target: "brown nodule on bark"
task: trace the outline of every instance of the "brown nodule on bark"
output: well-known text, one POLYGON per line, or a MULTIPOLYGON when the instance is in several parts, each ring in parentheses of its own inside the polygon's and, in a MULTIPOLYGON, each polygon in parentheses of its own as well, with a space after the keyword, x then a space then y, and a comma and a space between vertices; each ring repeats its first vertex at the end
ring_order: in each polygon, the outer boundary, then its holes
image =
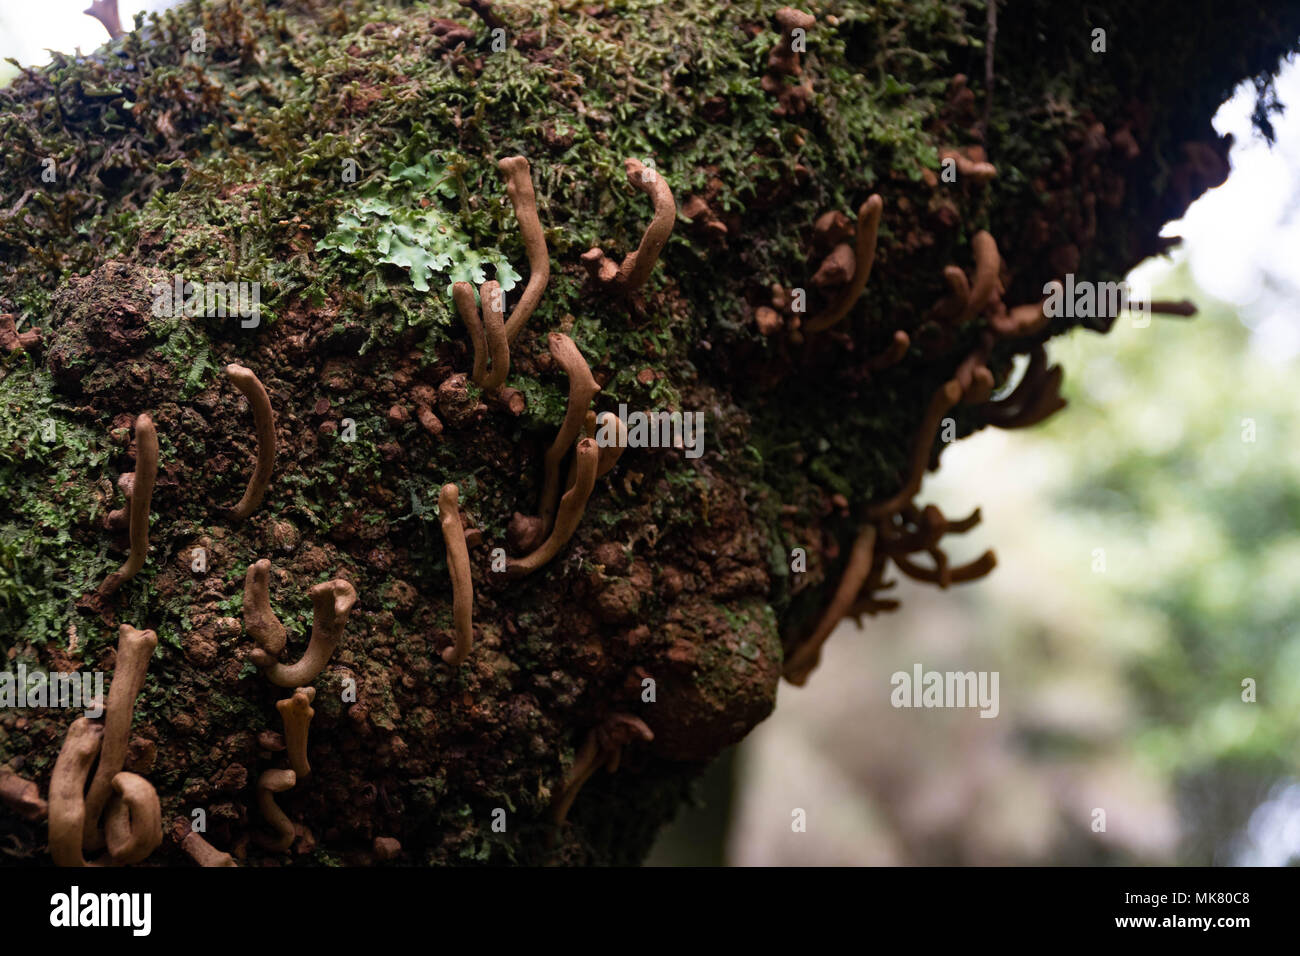
POLYGON ((156 429, 150 415, 142 414, 136 419, 134 428, 137 452, 135 472, 130 484, 129 511, 130 550, 126 562, 116 571, 107 576, 97 592, 104 597, 112 595, 127 581, 134 577, 143 566, 148 552, 149 516, 153 491, 157 473, 159 454, 156 429))
POLYGON ((240 501, 228 512, 234 520, 244 520, 259 506, 265 495, 272 473, 276 456, 276 442, 274 414, 266 389, 252 371, 238 364, 231 364, 226 367, 226 373, 231 382, 247 399, 254 416, 258 448, 254 470, 244 494, 240 501))
POLYGON ((324 668, 341 640, 348 617, 357 599, 357 593, 350 583, 342 578, 314 585, 309 592, 314 612, 312 632, 308 648, 300 659, 293 664, 273 663, 263 671, 272 683, 285 688, 295 688, 305 686, 315 679, 324 668))
POLYGON ((473 644, 473 589, 467 544, 458 504, 458 488, 453 482, 442 486, 439 497, 439 519, 446 547, 447 563, 453 591, 453 615, 455 634, 454 644, 442 651, 442 659, 452 667, 458 667, 468 656, 473 644))
POLYGON ((316 692, 312 687, 298 687, 291 697, 276 702, 276 707, 281 717, 284 727, 284 734, 289 762, 297 780, 307 779, 311 772, 307 754, 308 737, 310 725, 315 712, 311 705, 314 700, 316 692))
POLYGON ((624 160, 629 182, 636 188, 650 196, 653 204, 653 217, 636 250, 626 256, 621 264, 616 264, 598 247, 593 247, 581 256, 581 261, 596 284, 609 292, 622 295, 635 291, 645 284, 672 231, 676 216, 676 204, 672 193, 663 175, 631 158, 624 160))
POLYGON ((534 572, 551 560, 574 534, 580 522, 594 485, 599 457, 599 449, 594 439, 584 438, 577 444, 577 465, 574 484, 561 498, 554 525, 545 541, 534 551, 522 558, 507 562, 507 574, 511 577, 521 577, 534 572))
POLYGON ((150 660, 157 643, 157 636, 153 630, 139 630, 127 624, 120 625, 115 666, 105 708, 104 729, 98 766, 86 792, 83 845, 92 851, 105 845, 99 822, 113 792, 113 780, 122 770, 126 757, 136 701, 143 687, 150 660))

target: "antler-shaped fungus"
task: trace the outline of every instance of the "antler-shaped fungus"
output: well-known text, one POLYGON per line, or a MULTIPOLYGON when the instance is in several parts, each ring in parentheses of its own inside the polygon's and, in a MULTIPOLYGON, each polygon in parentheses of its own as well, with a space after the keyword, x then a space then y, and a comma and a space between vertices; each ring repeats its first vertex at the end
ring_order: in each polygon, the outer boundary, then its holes
POLYGON ((137 449, 135 473, 130 483, 129 507, 130 517, 129 529, 130 549, 127 559, 120 568, 106 577, 98 592, 101 596, 109 596, 115 593, 122 584, 134 577, 143 566, 148 552, 149 518, 152 495, 157 473, 159 453, 156 429, 150 415, 142 414, 136 418, 134 430, 137 449))
POLYGON ((782 672, 785 679, 796 686, 802 686, 820 661, 821 647, 842 619, 849 614, 872 569, 877 531, 874 525, 866 525, 856 536, 849 558, 831 601, 811 634, 800 644, 786 662, 782 672))
POLYGON ((809 332, 824 331, 842 320, 848 313, 864 289, 871 273, 876 251, 878 230, 884 203, 878 194, 872 194, 859 209, 854 253, 855 261, 853 275, 847 286, 829 307, 807 322, 806 327, 809 332))
POLYGON ((268 848, 277 851, 287 850, 293 844, 296 834, 294 824, 275 802, 274 794, 284 792, 294 787, 297 781, 295 772, 291 770, 270 769, 265 771, 259 776, 257 786, 257 797, 259 809, 264 819, 277 834, 274 838, 261 837, 260 841, 268 848))
POLYGON ((593 489, 599 460, 599 449, 594 439, 584 437, 576 447, 576 467, 574 484, 561 498, 556 518, 548 536, 536 550, 522 558, 509 561, 507 565, 507 574, 511 577, 520 577, 534 572, 551 560, 574 534, 581 520, 588 499, 593 489))
POLYGON ((310 725, 315 712, 311 705, 316 694, 315 687, 298 687, 291 697, 276 702, 276 707, 283 721, 287 753, 290 765, 298 780, 304 779, 310 775, 311 770, 307 755, 308 734, 310 725))
POLYGON ((621 264, 617 264, 608 258, 599 247, 593 247, 581 256, 581 261, 594 281, 607 291, 618 294, 626 294, 636 290, 644 285, 671 233, 676 217, 676 203, 670 188, 662 175, 653 169, 649 169, 635 159, 629 158, 624 161, 628 179, 635 188, 650 195, 654 209, 653 217, 636 250, 625 257, 621 264))
POLYGON ((111 41, 124 35, 120 19, 117 0, 91 0, 91 6, 82 13, 99 20, 109 34, 111 41))
POLYGON ((1064 371, 1058 364, 1048 367, 1045 348, 1040 344, 1031 351, 1029 363, 1020 381, 1010 395, 996 402, 985 403, 980 410, 981 419, 987 424, 1006 429, 1026 427, 1038 423, 1066 406, 1066 400, 1059 394, 1064 371))
POLYGON ((569 383, 569 393, 565 416, 555 439, 544 455, 544 478, 539 512, 543 520, 543 531, 549 532, 554 522, 556 501, 560 491, 560 465, 582 430, 590 404, 600 389, 590 371, 588 364, 571 338, 563 333, 552 332, 548 337, 548 347, 551 355, 566 373, 569 383))
POLYGON ((111 779, 115 794, 107 808, 105 816, 105 830, 110 859, 115 865, 129 865, 142 862, 162 843, 163 835, 160 802, 155 788, 144 778, 131 772, 119 772, 111 779))
POLYGON ((568 778, 552 803, 552 820, 556 826, 562 826, 573 803, 584 784, 601 765, 605 765, 609 772, 616 772, 620 763, 622 747, 637 739, 646 742, 654 740, 653 732, 639 717, 623 713, 613 713, 589 732, 577 754, 568 778))
POLYGON ((276 442, 274 414, 266 389, 252 371, 238 364, 231 364, 226 367, 226 373, 231 382, 246 398, 254 415, 258 447, 255 467, 243 497, 228 513, 236 520, 246 519, 260 504, 267 490, 276 458, 276 442))
POLYGON ((934 394, 914 438, 909 476, 900 490, 890 498, 868 508, 868 518, 879 519, 897 512, 913 499, 918 491, 932 450, 935 435, 944 416, 962 397, 963 389, 959 382, 954 379, 944 383, 934 394))
POLYGON ((977 579, 990 573, 996 565, 996 555, 988 550, 972 562, 953 568, 939 544, 944 535, 951 533, 965 533, 980 522, 979 508, 960 521, 948 521, 937 506, 930 505, 920 511, 913 505, 908 505, 898 515, 899 521, 885 519, 879 527, 880 550, 905 574, 917 580, 937 584, 940 588, 977 579), (913 562, 908 555, 922 551, 928 553, 936 564, 933 569, 923 567, 913 562))
POLYGON ((453 482, 442 486, 439 497, 439 519, 445 542, 448 567, 453 591, 453 617, 456 636, 454 645, 442 651, 443 660, 453 667, 459 666, 471 651, 473 640, 473 588, 467 543, 458 505, 458 488, 453 482))
POLYGON ((0 314, 0 347, 7 352, 24 351, 40 344, 41 336, 39 329, 31 329, 21 333, 17 331, 13 314, 0 314))
MULTIPOLYGON (((306 686, 320 674, 341 641, 345 625, 357 598, 357 593, 350 583, 341 578, 314 585, 309 591, 314 611, 312 632, 308 648, 298 662, 293 664, 273 663, 269 665, 259 664, 270 681, 280 687, 295 688, 306 686)), ((258 664, 256 650, 250 657, 258 664)))
POLYGON ((524 292, 505 323, 507 342, 513 342, 535 309, 549 281, 550 264, 547 246, 538 215, 536 199, 528 161, 521 155, 500 160, 497 167, 503 175, 528 258, 530 273, 524 292))
POLYGON ((143 687, 150 659, 157 644, 157 636, 153 630, 139 630, 124 623, 120 628, 114 671, 105 708, 104 730, 99 762, 86 794, 83 842, 88 849, 98 849, 104 845, 100 827, 100 819, 112 793, 114 778, 121 772, 126 756, 136 700, 143 687))
POLYGON ((271 563, 268 559, 260 559, 249 566, 245 579, 243 613, 245 630, 253 637, 258 646, 251 656, 255 664, 260 667, 269 667, 278 659, 286 644, 286 630, 272 610, 269 598, 269 583, 271 563))
POLYGON ((82 853, 86 816, 85 785, 91 766, 100 750, 104 727, 83 716, 76 719, 69 727, 51 775, 49 797, 48 843, 54 864, 63 867, 83 867, 87 864, 82 853))

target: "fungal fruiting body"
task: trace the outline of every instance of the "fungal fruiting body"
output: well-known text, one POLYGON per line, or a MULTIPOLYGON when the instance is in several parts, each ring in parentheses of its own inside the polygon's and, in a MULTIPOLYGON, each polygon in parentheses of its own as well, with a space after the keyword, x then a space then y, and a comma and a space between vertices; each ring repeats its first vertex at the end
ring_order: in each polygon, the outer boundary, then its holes
POLYGON ((1066 406, 1066 400, 1059 394, 1063 373, 1059 364, 1048 367, 1045 348, 1040 344, 1030 351, 1030 359, 1020 381, 1011 393, 998 401, 985 403, 979 410, 984 423, 1005 429, 1027 427, 1037 423, 1066 406))
POLYGON ((108 575, 99 588, 100 596, 109 596, 116 592, 122 584, 135 576, 144 565, 148 551, 149 519, 152 496, 157 473, 159 453, 156 429, 150 415, 142 414, 136 418, 134 426, 136 446, 136 468, 130 484, 129 507, 129 526, 130 548, 127 560, 118 570, 108 575))
POLYGON ((91 0, 90 7, 82 13, 99 20, 109 34, 111 40, 115 40, 124 35, 120 19, 117 0, 91 0))
POLYGON ((286 644, 286 630, 275 615, 270 605, 269 594, 269 583, 271 563, 268 559, 261 559, 251 564, 245 576, 243 615, 245 629, 254 639, 258 646, 249 656, 258 667, 269 667, 277 661, 286 644))
POLYGON ((775 18, 782 31, 781 39, 768 54, 768 69, 760 83, 765 92, 777 96, 779 102, 773 111, 776 116, 800 115, 805 112, 813 91, 812 82, 806 79, 795 85, 786 84, 785 77, 799 77, 803 71, 799 49, 803 44, 796 44, 796 37, 807 33, 816 23, 815 16, 790 7, 783 7, 776 12, 775 18))
POLYGON ((596 417, 596 437, 604 432, 609 436, 605 442, 598 441, 599 447, 598 463, 596 477, 603 477, 615 466, 626 448, 628 432, 626 423, 612 412, 601 412, 596 417))
POLYGON ((609 259, 599 247, 593 247, 581 256, 581 261, 594 281, 602 288, 616 294, 626 294, 641 288, 647 280, 671 233, 676 217, 676 203, 668 184, 655 169, 646 167, 636 159, 628 158, 624 161, 628 179, 634 188, 650 195, 653 205, 653 217, 636 250, 626 256, 620 265, 609 259))
POLYGON ((48 842, 52 859, 56 865, 64 867, 82 867, 86 865, 82 851, 86 814, 84 790, 91 766, 100 750, 105 726, 81 716, 70 725, 51 775, 49 797, 48 842))
POLYGON ((970 147, 965 151, 953 149, 945 149, 940 151, 941 162, 952 161, 960 180, 969 180, 981 184, 989 182, 997 176, 997 169, 993 164, 984 160, 981 147, 970 147))
POLYGON ((30 822, 34 822, 46 817, 48 813, 48 806, 45 800, 40 797, 37 784, 18 775, 6 768, 0 766, 0 803, 7 807, 21 818, 30 822))
POLYGON ((914 498, 919 489, 933 445, 935 435, 944 416, 961 398, 963 390, 957 380, 949 380, 935 392, 914 437, 909 475, 902 488, 894 495, 882 502, 871 506, 867 513, 869 518, 876 519, 885 517, 896 512, 914 498))
POLYGON ((182 850, 201 867, 238 867, 230 853, 218 850, 209 843, 197 832, 190 832, 181 843, 182 850))
POLYGON ((278 701, 276 706, 284 725, 284 736, 290 765, 298 780, 304 779, 310 775, 311 771, 307 755, 308 736, 310 724, 315 712, 311 705, 314 700, 316 692, 313 687, 298 687, 291 697, 278 701))
POLYGON ((568 377, 569 391, 565 415, 555 439, 544 455, 544 476, 539 513, 543 520, 543 531, 549 532, 554 522, 556 501, 560 491, 560 465, 583 428, 590 405, 600 388, 591 373, 588 364, 571 338, 565 334, 552 332, 548 337, 549 352, 568 377))
POLYGON ((260 381, 252 371, 238 364, 230 364, 225 371, 230 381, 246 398, 254 416, 257 441, 257 453, 255 467, 244 494, 239 502, 229 510, 230 516, 237 520, 246 519, 261 503, 268 487, 276 457, 276 446, 274 414, 268 394, 260 381))
POLYGON ((439 519, 445 543, 448 568, 453 590, 453 616, 455 635, 454 644, 442 652, 443 660, 452 667, 458 667, 471 651, 473 640, 473 588, 467 543, 458 503, 458 487, 453 483, 447 483, 441 489, 439 496, 439 519))
POLYGON ((349 614, 357 599, 356 591, 350 583, 341 578, 313 586, 309 592, 314 612, 312 633, 308 648, 299 661, 293 664, 273 663, 264 669, 265 674, 270 681, 280 687, 291 688, 306 686, 322 671, 340 642, 349 614))
POLYGON ((141 862, 161 845, 163 837, 160 803, 156 790, 146 779, 134 773, 118 772, 112 779, 114 794, 105 813, 105 834, 110 857, 115 865, 129 865, 141 862))
POLYGON ((806 327, 809 332, 824 331, 841 321, 848 313, 865 287, 870 276, 876 253, 878 230, 883 208, 883 201, 878 194, 872 194, 859 209, 854 252, 854 271, 849 283, 830 306, 807 322, 806 327))
POLYGON ((296 784, 296 773, 292 770, 269 769, 259 776, 257 787, 257 796, 259 809, 263 818, 275 832, 275 838, 262 838, 261 842, 270 849, 277 851, 287 850, 292 845, 296 835, 293 823, 275 801, 274 795, 292 789, 296 784))
POLYGON ((30 329, 21 333, 17 331, 13 314, 0 314, 0 347, 9 353, 17 351, 25 351, 39 345, 41 341, 40 331, 36 329, 30 329))
POLYGON ((569 775, 552 803, 552 821, 557 826, 562 826, 573 803, 584 784, 600 766, 604 765, 609 772, 615 772, 619 766, 622 748, 635 740, 649 742, 654 739, 653 731, 637 716, 615 712, 589 732, 577 754, 569 775))
POLYGON ((514 341, 537 306, 549 281, 550 264, 547 246, 538 215, 536 199, 528 161, 522 155, 501 159, 497 169, 502 173, 523 241, 529 264, 530 275, 521 298, 505 322, 505 330, 508 343, 514 341))
POLYGON ((876 536, 875 525, 867 525, 857 534, 848 561, 830 604, 822 615, 813 631, 798 647, 786 662, 782 673, 786 680, 797 686, 802 686, 820 659, 821 647, 839 623, 850 611, 872 569, 876 536))
POLYGON ((115 667, 105 709, 102 746, 95 774, 86 793, 83 841, 87 849, 98 849, 104 845, 100 819, 112 794, 114 778, 121 772, 126 756, 136 700, 143 687, 149 662, 157 643, 157 636, 153 630, 139 630, 123 623, 120 628, 115 667))
POLYGON ((574 534, 581 520, 588 499, 593 489, 599 460, 599 450, 594 439, 584 438, 577 444, 576 457, 576 468, 574 484, 561 498, 554 523, 548 536, 536 550, 521 558, 507 561, 507 574, 511 577, 520 577, 534 572, 551 560, 574 534))
POLYGON ((474 353, 474 362, 471 380, 486 391, 495 392, 503 386, 508 374, 510 362, 508 341, 502 317, 502 293, 497 282, 488 280, 480 288, 481 314, 475 302, 472 286, 466 282, 457 282, 452 286, 453 300, 461 317, 469 332, 474 353), (490 371, 488 367, 489 357, 491 361, 490 371))
POLYGON ((992 551, 987 551, 974 560, 964 565, 952 567, 939 542, 947 534, 968 532, 980 522, 980 512, 978 508, 963 520, 949 521, 936 506, 930 505, 922 509, 909 505, 880 525, 879 550, 882 555, 890 559, 900 571, 916 580, 936 584, 941 588, 978 579, 990 573, 996 565, 996 557, 992 551), (921 567, 909 556, 922 551, 930 555, 935 564, 933 568, 921 567))

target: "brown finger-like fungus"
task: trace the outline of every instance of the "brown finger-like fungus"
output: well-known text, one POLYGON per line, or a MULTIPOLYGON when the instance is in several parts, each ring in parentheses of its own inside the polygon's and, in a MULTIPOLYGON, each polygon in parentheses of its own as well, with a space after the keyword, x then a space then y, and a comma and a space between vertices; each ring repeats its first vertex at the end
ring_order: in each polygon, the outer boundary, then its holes
POLYGON ((126 756, 136 700, 143 687, 150 659, 157 644, 157 636, 153 630, 139 630, 123 623, 120 627, 115 666, 105 708, 103 740, 98 766, 86 794, 83 842, 88 849, 98 849, 104 845, 100 825, 100 819, 113 791, 113 780, 122 770, 126 756))
POLYGON ((453 482, 442 486, 439 497, 439 518, 445 542, 447 562, 453 590, 453 617, 456 642, 442 652, 443 660, 452 667, 458 667, 470 653, 473 641, 473 587, 467 543, 458 505, 458 488, 453 482))
POLYGON ((20 333, 17 330, 14 317, 10 314, 0 314, 0 348, 6 352, 25 351, 39 345, 41 341, 41 335, 39 330, 33 329, 20 333))
POLYGON ((604 765, 610 773, 618 769, 623 747, 635 740, 646 742, 654 740, 653 732, 639 717, 623 713, 613 713, 589 732, 577 754, 569 775, 552 802, 552 821, 557 826, 562 826, 573 803, 584 784, 600 766, 604 765))
POLYGON ((480 387, 487 373, 487 365, 488 357, 483 326, 478 307, 474 300, 473 286, 469 282, 459 281, 453 284, 452 289, 453 301, 461 318, 469 333, 474 357, 474 363, 470 379, 480 387))
POLYGON ((876 252, 878 231, 884 203, 878 194, 872 194, 859 209, 854 253, 855 265, 852 280, 828 308, 808 321, 805 327, 810 332, 824 331, 842 320, 848 313, 864 289, 870 276, 876 252))
POLYGON ((134 577, 144 565, 148 550, 149 516, 153 491, 157 473, 159 452, 156 429, 150 415, 142 414, 135 420, 136 464, 129 501, 130 519, 129 525, 130 549, 126 562, 116 571, 107 576, 99 589, 100 596, 109 596, 116 592, 122 584, 134 577))
POLYGON ((280 687, 291 688, 306 686, 322 671, 340 642, 349 614, 357 599, 356 591, 350 583, 341 578, 314 585, 309 592, 314 611, 312 632, 308 647, 300 660, 292 664, 275 663, 263 671, 270 681, 280 687))
POLYGON ((965 565, 952 568, 939 542, 947 534, 965 533, 980 522, 980 512, 978 508, 964 519, 949 521, 937 506, 930 505, 920 510, 910 503, 897 515, 881 523, 879 530, 879 552, 893 561, 900 571, 912 578, 946 588, 952 584, 974 580, 987 574, 997 565, 993 551, 987 551, 977 559, 965 565), (925 568, 911 560, 910 555, 923 550, 936 562, 933 568, 925 568))
POLYGON ((967 179, 980 184, 987 183, 997 176, 997 170, 994 165, 981 159, 973 158, 960 150, 950 149, 940 150, 940 157, 941 161, 953 160, 959 179, 967 179))
POLYGON ((272 610, 269 598, 269 583, 271 563, 268 559, 261 559, 250 565, 246 575, 244 589, 243 618, 245 629, 258 645, 252 656, 254 663, 261 667, 271 666, 283 651, 286 641, 286 631, 272 610))
POLYGON ((870 358, 867 362, 867 367, 873 371, 879 371, 891 367, 901 361, 906 355, 910 347, 910 338, 904 330, 896 330, 888 347, 877 355, 870 358))
POLYGON ((45 818, 48 813, 48 806, 45 800, 40 797, 38 785, 14 773, 7 768, 0 767, 0 803, 9 808, 21 818, 30 822, 35 822, 45 818))
POLYGON ((104 726, 81 716, 70 725, 51 775, 49 797, 48 843, 54 864, 64 867, 82 867, 86 865, 82 852, 86 813, 84 789, 91 766, 100 750, 104 726))
POLYGON ((626 423, 613 412, 601 412, 596 416, 599 453, 596 474, 598 478, 608 473, 617 463, 626 448, 628 433, 626 423), (604 432, 606 436, 604 444, 599 439, 599 435, 604 432))
POLYGON ((109 34, 111 40, 115 40, 124 35, 120 19, 117 0, 91 0, 90 7, 82 13, 99 20, 109 34))
POLYGON ((959 382, 950 379, 935 392, 915 436, 908 478, 900 490, 887 500, 871 506, 867 512, 868 518, 877 519, 885 517, 898 511, 914 498, 919 489, 933 446, 935 435, 944 416, 961 398, 963 390, 959 382))
POLYGON ((520 577, 534 572, 551 560, 574 534, 581 520, 588 499, 593 489, 599 460, 599 449, 594 439, 584 438, 576 445, 577 464, 574 484, 561 498, 554 524, 548 536, 537 549, 524 557, 508 561, 507 574, 511 577, 520 577))
POLYGON ((497 167, 503 175, 528 258, 530 273, 524 292, 505 323, 506 338, 509 343, 514 341, 537 306, 549 281, 550 263, 547 246, 538 215, 536 199, 528 161, 521 155, 500 160, 497 167))
POLYGON ((181 843, 182 850, 201 867, 238 867, 230 853, 218 850, 209 843, 199 834, 195 832, 190 832, 181 843))
POLYGON ((242 499, 228 512, 236 520, 246 519, 261 503, 268 487, 276 458, 276 439, 274 414, 266 389, 252 371, 238 364, 231 364, 226 367, 226 373, 231 382, 246 398, 254 416, 258 448, 255 467, 242 499))
POLYGON ((130 865, 142 862, 162 843, 163 835, 160 802, 155 788, 144 778, 131 772, 119 772, 113 777, 112 786, 115 793, 105 812, 105 834, 111 861, 117 865, 130 865))
POLYGON ((987 403, 980 408, 981 419, 987 424, 1005 429, 1025 427, 1035 424, 1066 406, 1066 400, 1059 394, 1063 373, 1059 365, 1048 367, 1045 348, 1040 344, 1031 351, 1029 363, 1020 381, 1010 395, 998 401, 987 403))
POLYGON ((539 513, 542 517, 544 529, 548 534, 555 520, 556 500, 560 492, 560 466, 582 429, 590 404, 600 389, 590 371, 588 364, 571 338, 565 334, 552 332, 548 337, 549 352, 568 376, 569 390, 566 413, 556 437, 544 455, 544 476, 539 513))
POLYGON ((502 295, 499 284, 489 280, 480 287, 481 315, 469 282, 458 282, 453 285, 453 299, 459 313, 470 334, 474 355, 474 363, 470 380, 488 392, 497 392, 504 384, 510 367, 509 346, 503 320, 502 295), (490 371, 488 367, 489 357, 491 362, 490 371))
POLYGON ((311 705, 316 693, 315 688, 307 687, 298 687, 291 697, 276 702, 276 706, 284 725, 284 733, 289 761, 298 781, 310 776, 311 770, 307 755, 308 736, 310 724, 315 712, 311 705))
POLYGON ((783 675, 787 681, 797 686, 805 684, 810 674, 820 661, 821 647, 844 617, 849 614, 872 569, 877 530, 874 525, 866 525, 856 536, 849 558, 831 601, 812 632, 797 648, 785 663, 783 675))
POLYGON ((676 205, 672 192, 663 176, 635 159, 629 158, 624 161, 628 179, 635 188, 650 195, 654 207, 653 217, 636 250, 625 257, 621 264, 616 264, 598 247, 593 247, 581 256, 581 261, 593 279, 605 290, 618 294, 627 294, 644 286, 671 233, 676 217, 676 205))
POLYGON ((990 305, 1000 293, 999 275, 1002 261, 995 239, 989 232, 981 230, 971 238, 971 247, 975 265, 975 275, 967 302, 959 321, 968 322, 990 305))
POLYGON ((263 818, 277 834, 274 838, 263 838, 259 839, 267 848, 278 851, 287 850, 292 845, 296 835, 294 824, 275 802, 274 794, 284 792, 294 787, 297 781, 295 772, 291 770, 270 769, 263 772, 259 777, 257 787, 257 797, 259 809, 263 818))

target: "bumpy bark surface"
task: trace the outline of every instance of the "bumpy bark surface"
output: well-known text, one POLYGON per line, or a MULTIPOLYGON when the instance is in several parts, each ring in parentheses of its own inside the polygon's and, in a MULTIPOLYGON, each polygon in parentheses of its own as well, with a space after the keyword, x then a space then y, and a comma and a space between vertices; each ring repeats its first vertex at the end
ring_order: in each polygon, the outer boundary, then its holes
MULTIPOLYGON (((1157 230, 1226 172, 1210 115, 1241 78, 1266 77, 1300 32, 1300 5, 1273 13, 1217 2, 1012 2, 1001 7, 989 90, 982 2, 820 3, 793 76, 773 5, 690 0, 598 6, 495 3, 505 34, 456 5, 207 0, 183 6, 85 58, 61 57, 0 93, 0 310, 41 333, 0 357, 0 637, 10 667, 111 670, 117 623, 156 630, 160 641, 137 704, 125 768, 155 785, 170 832, 150 862, 179 864, 192 810, 207 810, 207 843, 247 864, 296 863, 636 862, 706 762, 772 712, 785 653, 818 622, 870 504, 892 496, 905 480, 913 435, 934 393, 981 344, 984 318, 953 326, 932 320, 948 264, 972 269, 971 237, 987 228, 1006 261, 1006 303, 1036 303, 1044 282, 1065 272, 1110 281, 1159 248, 1157 230), (545 454, 563 417, 567 383, 546 349, 552 331, 573 337, 601 387, 595 407, 704 411, 706 455, 633 448, 596 484, 576 536, 546 568, 520 580, 491 572, 491 548, 505 547, 513 514, 536 515, 545 454), (270 604, 290 634, 282 661, 301 657, 311 627, 310 587, 340 577, 359 594, 340 647, 315 683, 308 778, 275 798, 297 829, 290 852, 266 850, 255 787, 261 773, 284 767, 276 689, 248 659, 256 644, 240 625, 244 575, 261 558, 271 559, 270 604), (550 284, 510 353, 509 381, 523 402, 494 401, 467 381, 474 355, 448 292, 453 279, 482 282, 479 262, 506 261, 527 280, 527 256, 496 163, 516 154, 529 160, 551 261, 550 284), (807 288, 812 312, 834 299, 837 263, 812 226, 826 212, 854 213, 873 192, 884 199, 878 246, 867 292, 829 333, 799 335, 784 297, 807 288), (94 595, 129 543, 104 517, 123 504, 113 482, 135 466, 130 426, 141 412, 153 416, 161 447, 146 567, 110 599, 94 595), (652 209, 623 171, 629 157, 654 166, 674 191, 680 216, 646 287, 621 297, 593 285, 579 257, 597 245, 616 261, 637 247, 652 209), (440 487, 455 482, 472 548, 474 644, 455 669, 439 653, 453 642, 452 597, 436 503, 440 487), (222 372, 231 362, 250 367, 271 394, 279 453, 265 500, 245 522, 223 516, 251 475, 257 446, 250 409, 222 372), (156 316, 154 283, 260 281, 263 320, 156 316), (590 732, 620 714, 641 718, 655 738, 622 745, 618 773, 595 772, 557 834, 549 812, 590 732), (956 148, 970 176, 940 182, 940 152, 956 148), (903 330, 911 346, 897 365, 873 362, 903 330), (979 176, 977 145, 998 170, 991 183, 979 176), (790 573, 791 549, 807 550, 808 571, 790 573)), ((0 760, 45 793, 71 714, 0 713, 0 760)), ((48 860, 45 825, 0 812, 0 848, 14 861, 48 860)), ((1001 382, 1015 354, 1070 326, 1060 319, 1033 337, 997 340, 987 364, 1001 382)), ((977 406, 956 406, 959 435, 980 426, 977 406)))

